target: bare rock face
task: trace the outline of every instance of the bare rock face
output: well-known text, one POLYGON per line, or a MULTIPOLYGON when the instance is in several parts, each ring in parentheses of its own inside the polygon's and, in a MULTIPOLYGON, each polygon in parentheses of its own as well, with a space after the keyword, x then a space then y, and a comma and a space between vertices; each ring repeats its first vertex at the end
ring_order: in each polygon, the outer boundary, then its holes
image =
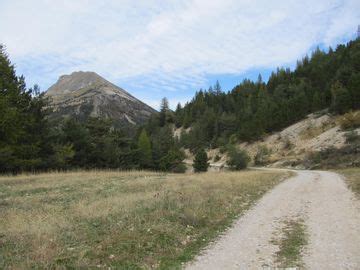
POLYGON ((116 125, 124 125, 128 124, 133 125, 144 123, 151 115, 155 110, 146 104, 137 99, 124 90, 106 80, 94 72, 85 72, 79 71, 71 74, 61 76, 57 82, 49 88, 45 95, 50 101, 50 107, 52 111, 51 117, 55 118, 72 117, 76 118, 80 120, 85 120, 89 117, 98 117, 108 119, 112 119, 116 125))

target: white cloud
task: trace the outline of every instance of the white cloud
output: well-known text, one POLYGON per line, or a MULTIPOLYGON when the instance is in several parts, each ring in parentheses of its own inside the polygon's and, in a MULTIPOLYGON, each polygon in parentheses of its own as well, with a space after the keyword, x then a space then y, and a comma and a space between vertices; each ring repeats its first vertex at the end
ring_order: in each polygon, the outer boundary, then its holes
POLYGON ((334 45, 340 38, 351 37, 360 21, 360 2, 356 0, 318 0, 289 1, 213 0, 165 1, 153 0, 133 1, 129 0, 115 1, 65 0, 61 1, 39 0, 0 0, 0 41, 6 45, 11 57, 25 75, 46 86, 61 74, 77 70, 93 70, 113 81, 155 90, 166 91, 179 91, 204 85, 207 74, 238 74, 250 69, 275 66, 294 61, 300 57, 316 44, 334 45))

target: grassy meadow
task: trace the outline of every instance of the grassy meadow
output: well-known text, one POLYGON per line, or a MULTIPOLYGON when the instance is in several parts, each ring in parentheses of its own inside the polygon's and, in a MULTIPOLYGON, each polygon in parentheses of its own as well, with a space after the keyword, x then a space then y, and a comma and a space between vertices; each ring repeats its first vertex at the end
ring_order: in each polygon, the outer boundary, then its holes
POLYGON ((181 267, 182 263, 188 261, 203 247, 213 239, 266 192, 285 178, 286 172, 259 171, 228 172, 181 175, 147 172, 90 171, 85 172, 54 173, 34 175, 21 175, 13 177, 0 177, 0 268, 21 269, 36 268, 68 269, 75 268, 149 269, 153 268, 164 269, 181 267))

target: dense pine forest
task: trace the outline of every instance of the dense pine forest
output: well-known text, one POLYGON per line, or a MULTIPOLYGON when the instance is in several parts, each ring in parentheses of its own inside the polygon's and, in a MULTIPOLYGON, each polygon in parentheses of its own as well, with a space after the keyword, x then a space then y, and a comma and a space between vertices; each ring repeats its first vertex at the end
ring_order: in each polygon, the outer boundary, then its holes
POLYGON ((162 99, 160 112, 153 115, 146 125, 129 130, 115 129, 110 120, 90 118, 85 121, 78 121, 72 118, 54 122, 48 119, 47 101, 37 86, 26 88, 24 77, 16 75, 15 69, 4 49, 0 45, 0 173, 15 173, 23 171, 40 171, 58 169, 97 168, 148 169, 182 172, 186 169, 182 162, 185 157, 183 149, 187 148, 195 153, 207 148, 222 147, 244 141, 256 140, 267 134, 281 129, 303 118, 310 113, 325 109, 335 114, 340 114, 360 108, 360 39, 324 52, 318 49, 298 62, 295 70, 280 68, 272 73, 267 83, 263 81, 260 75, 257 81, 245 80, 229 92, 223 92, 219 83, 207 90, 199 90, 192 100, 183 107, 179 104, 174 112, 170 110, 166 98, 162 99), (183 128, 179 139, 173 136, 174 128, 183 128))

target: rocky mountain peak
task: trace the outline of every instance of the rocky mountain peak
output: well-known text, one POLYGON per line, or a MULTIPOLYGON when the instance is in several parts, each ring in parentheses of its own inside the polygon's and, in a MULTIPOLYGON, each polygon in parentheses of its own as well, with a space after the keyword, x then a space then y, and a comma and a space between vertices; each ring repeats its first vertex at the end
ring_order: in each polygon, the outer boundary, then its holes
POLYGON ((109 118, 119 124, 124 123, 137 124, 145 122, 155 110, 133 96, 123 89, 113 84, 94 72, 88 72, 78 71, 70 74, 60 76, 57 82, 49 88, 45 95, 50 99, 53 111, 52 115, 58 117, 65 117, 67 116, 79 118, 85 120, 89 117, 109 118))

